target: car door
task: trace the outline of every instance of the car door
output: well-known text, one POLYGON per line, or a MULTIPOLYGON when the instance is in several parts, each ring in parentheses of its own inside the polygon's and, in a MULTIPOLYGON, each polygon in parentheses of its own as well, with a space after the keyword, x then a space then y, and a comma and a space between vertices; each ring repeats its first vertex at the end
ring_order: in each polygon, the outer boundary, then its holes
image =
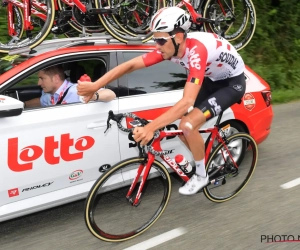
MULTIPOLYGON (((118 132, 116 126, 112 127, 108 133, 104 134, 106 127, 107 116, 109 109, 118 112, 118 98, 108 102, 91 102, 87 104, 77 103, 26 110, 19 116, 0 118, 0 133, 1 139, 0 162, 1 169, 0 194, 0 219, 22 211, 33 210, 38 207, 65 203, 72 200, 84 197, 93 183, 102 173, 108 164, 113 164, 121 159, 118 144, 118 132)), ((113 51, 112 54, 106 53, 101 58, 101 52, 77 52, 75 57, 65 56, 52 57, 28 68, 17 76, 14 81, 24 79, 24 74, 35 72, 46 65, 65 62, 69 60, 82 60, 93 57, 96 61, 107 57, 107 65, 108 69, 116 65, 116 56, 113 51)), ((1 85, 0 93, 6 87, 10 82, 1 85)))
MULTIPOLYGON (((120 88, 127 91, 127 94, 119 98, 119 111, 123 113, 126 112, 132 112, 141 117, 150 120, 154 119, 161 115, 178 101, 181 99, 183 92, 183 88, 185 84, 187 76, 186 70, 182 67, 168 61, 163 62, 150 67, 133 72, 120 79, 120 88)), ((134 140, 126 133, 119 131, 121 159, 124 159, 130 157, 137 156, 138 154, 137 146, 134 140)), ((163 149, 171 152, 170 157, 174 157, 178 153, 184 154, 190 160, 191 156, 177 136, 172 138, 164 138, 161 143, 163 149)), ((137 56, 142 55, 148 51, 124 51, 118 54, 118 61, 120 62, 129 60, 137 56)), ((179 120, 178 120, 168 125, 163 129, 168 130, 178 130, 179 120)), ((123 122, 123 126, 130 126, 128 123, 129 119, 123 122)))

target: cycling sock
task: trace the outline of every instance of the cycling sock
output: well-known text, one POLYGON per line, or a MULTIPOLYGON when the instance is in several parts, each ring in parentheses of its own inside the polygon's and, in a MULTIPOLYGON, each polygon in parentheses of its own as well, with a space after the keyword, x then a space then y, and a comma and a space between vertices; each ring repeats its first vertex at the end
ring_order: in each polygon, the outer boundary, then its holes
POLYGON ((196 174, 201 176, 202 177, 206 177, 206 173, 204 159, 203 159, 199 161, 195 161, 196 169, 196 174))

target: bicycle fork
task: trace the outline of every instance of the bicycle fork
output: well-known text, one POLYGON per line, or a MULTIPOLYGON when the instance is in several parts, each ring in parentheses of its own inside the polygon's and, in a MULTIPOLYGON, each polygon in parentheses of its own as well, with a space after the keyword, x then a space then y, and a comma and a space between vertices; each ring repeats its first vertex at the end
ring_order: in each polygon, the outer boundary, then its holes
POLYGON ((141 163, 137 171, 137 173, 132 183, 126 196, 126 198, 132 205, 133 206, 137 207, 140 203, 141 200, 140 199, 142 194, 143 188, 145 184, 149 174, 151 166, 155 158, 155 156, 151 155, 150 154, 147 162, 145 166, 145 163, 141 163), (135 189, 142 173, 143 173, 141 181, 139 185, 137 193, 135 197, 132 197, 133 192, 135 189))

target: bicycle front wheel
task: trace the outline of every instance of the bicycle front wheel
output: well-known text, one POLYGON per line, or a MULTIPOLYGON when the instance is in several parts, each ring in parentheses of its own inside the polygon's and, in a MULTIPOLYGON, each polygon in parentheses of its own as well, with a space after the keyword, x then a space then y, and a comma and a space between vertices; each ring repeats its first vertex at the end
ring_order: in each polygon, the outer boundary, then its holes
POLYGON ((242 191, 242 190, 247 184, 251 178, 255 170, 258 156, 258 151, 257 144, 251 136, 245 133, 237 133, 228 137, 225 144, 219 143, 214 149, 207 162, 206 169, 209 176, 210 184, 204 188, 204 195, 210 200, 216 202, 223 202, 233 198, 242 191))
POLYGON ((85 222, 90 232, 96 237, 102 240, 110 242, 116 242, 128 240, 141 234, 153 225, 165 210, 171 194, 171 181, 168 171, 161 163, 156 160, 153 163, 150 172, 144 185, 138 206, 133 206, 131 200, 135 200, 135 195, 140 186, 141 180, 145 171, 142 172, 137 184, 134 189, 131 197, 126 197, 132 183, 137 173, 137 168, 144 165, 145 160, 142 158, 130 158, 117 164, 103 174, 94 184, 87 197, 85 205, 85 222))

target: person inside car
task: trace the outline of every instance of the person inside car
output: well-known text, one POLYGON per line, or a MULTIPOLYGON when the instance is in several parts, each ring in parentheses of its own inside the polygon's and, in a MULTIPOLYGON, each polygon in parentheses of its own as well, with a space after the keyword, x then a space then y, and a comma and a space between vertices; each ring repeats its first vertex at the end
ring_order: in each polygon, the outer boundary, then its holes
POLYGON ((189 72, 182 98, 173 106, 160 116, 152 121, 144 127, 136 127, 133 132, 135 141, 145 145, 153 138, 155 131, 181 118, 179 128, 185 133, 180 138, 191 152, 192 152, 196 167, 196 172, 184 186, 179 188, 179 194, 188 195, 196 194, 199 190, 207 185, 209 180, 206 172, 204 158, 204 141, 198 130, 207 120, 219 114, 237 102, 239 102, 245 93, 246 85, 244 74, 245 66, 243 60, 234 47, 226 40, 222 37, 212 33, 200 32, 193 32, 187 33, 191 24, 189 15, 183 9, 176 7, 167 7, 159 10, 153 17, 150 24, 150 28, 153 33, 156 49, 153 51, 123 63, 109 71, 95 82, 84 82, 78 81, 77 89, 79 95, 88 96, 87 100, 91 100, 95 90, 103 87, 114 80, 126 74, 142 68, 148 67, 163 61, 164 60, 169 60, 186 68, 189 72))
MULTIPOLYGON (((43 107, 60 104, 73 103, 81 102, 80 97, 77 93, 77 85, 70 82, 65 78, 65 74, 62 65, 56 65, 44 69, 38 72, 38 84, 42 89, 42 96, 39 98, 35 98, 24 102, 24 108, 35 107, 39 106, 43 107)), ((91 100, 98 101, 96 100, 107 102, 113 100, 116 96, 112 90, 108 89, 101 88, 95 92, 91 100)))

